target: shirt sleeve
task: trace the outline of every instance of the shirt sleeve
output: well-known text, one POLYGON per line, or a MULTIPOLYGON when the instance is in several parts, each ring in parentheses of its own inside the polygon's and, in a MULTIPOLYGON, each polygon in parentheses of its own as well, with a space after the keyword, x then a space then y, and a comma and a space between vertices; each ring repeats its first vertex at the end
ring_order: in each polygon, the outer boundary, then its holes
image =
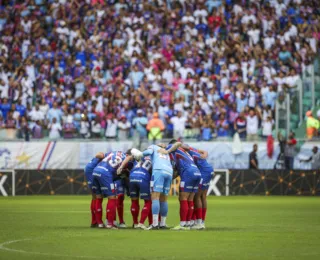
POLYGON ((152 146, 154 145, 150 146, 143 152, 143 156, 145 156, 152 155, 154 151, 154 146, 152 146))

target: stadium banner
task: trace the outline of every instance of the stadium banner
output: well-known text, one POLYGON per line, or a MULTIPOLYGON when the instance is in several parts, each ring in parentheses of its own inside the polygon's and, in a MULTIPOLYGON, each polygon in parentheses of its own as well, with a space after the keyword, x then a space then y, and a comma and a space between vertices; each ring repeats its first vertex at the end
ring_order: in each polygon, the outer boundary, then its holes
MULTIPOLYGON (((94 157, 97 152, 108 152, 114 150, 118 150, 125 151, 133 146, 133 142, 129 141, 125 142, 119 142, 102 140, 101 142, 77 142, 73 141, 25 142, 0 142, 0 169, 83 169, 87 162, 94 157)), ((188 142, 189 145, 209 152, 208 162, 216 168, 223 169, 247 169, 249 164, 249 155, 252 150, 254 142, 242 142, 242 152, 234 155, 233 142, 188 142)), ((271 159, 267 154, 267 147, 266 142, 258 142, 258 151, 257 155, 260 169, 273 169, 277 158, 279 154, 279 145, 275 143, 275 150, 271 159)), ((311 156, 312 147, 316 145, 320 148, 320 144, 313 142, 307 142, 300 147, 300 151, 296 156, 294 164, 294 169, 310 169, 311 163, 301 163, 299 159, 305 159, 311 156)))
MULTIPOLYGON (((268 196, 277 195, 317 196, 320 196, 320 170, 295 170, 291 171, 285 170, 228 170, 230 184, 226 186, 226 178, 219 178, 215 188, 222 195, 226 195, 226 189, 229 188, 231 196, 242 195, 264 195, 268 196)), ((88 189, 83 170, 15 170, 15 195, 60 195, 85 195, 90 193, 90 190, 88 189)), ((11 184, 13 175, 0 172, 2 176, 8 176, 2 186, 9 196, 13 188, 11 184)), ((176 195, 179 193, 179 177, 172 185, 170 195, 176 195)), ((211 192, 210 195, 220 196, 216 192, 211 192)))
POLYGON ((79 167, 79 142, 66 142, 50 141, 48 142, 0 142, 0 169, 44 169, 72 169, 79 167))

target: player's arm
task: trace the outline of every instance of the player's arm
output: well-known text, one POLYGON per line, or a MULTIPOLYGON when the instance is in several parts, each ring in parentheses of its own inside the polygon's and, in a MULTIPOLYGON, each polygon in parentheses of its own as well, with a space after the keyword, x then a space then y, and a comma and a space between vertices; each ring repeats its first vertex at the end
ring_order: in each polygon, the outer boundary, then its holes
POLYGON ((142 153, 142 155, 143 157, 152 155, 154 151, 153 146, 148 147, 146 150, 145 149, 142 153))
POLYGON ((175 143, 167 150, 166 150, 162 148, 158 150, 158 153, 164 154, 168 154, 173 152, 175 151, 182 146, 182 143, 181 142, 177 142, 175 143))
POLYGON ((105 155, 104 153, 100 152, 98 153, 97 153, 95 157, 99 159, 104 159, 105 155))
POLYGON ((208 156, 208 152, 200 149, 197 149, 193 148, 186 144, 183 144, 182 147, 184 150, 189 151, 191 149, 192 149, 199 153, 202 159, 206 159, 208 156))
POLYGON ((121 175, 121 174, 123 170, 127 165, 130 161, 134 159, 132 155, 128 155, 125 159, 121 164, 117 170, 117 175, 121 175))

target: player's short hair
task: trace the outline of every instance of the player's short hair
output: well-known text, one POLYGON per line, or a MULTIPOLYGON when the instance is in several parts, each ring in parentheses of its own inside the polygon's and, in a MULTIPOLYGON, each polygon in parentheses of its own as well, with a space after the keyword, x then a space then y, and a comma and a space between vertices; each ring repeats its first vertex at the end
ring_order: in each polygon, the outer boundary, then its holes
POLYGON ((177 142, 177 140, 176 139, 172 139, 169 143, 169 144, 173 144, 177 142))
POLYGON ((131 154, 131 149, 129 149, 126 151, 126 155, 131 155, 132 153, 131 154))

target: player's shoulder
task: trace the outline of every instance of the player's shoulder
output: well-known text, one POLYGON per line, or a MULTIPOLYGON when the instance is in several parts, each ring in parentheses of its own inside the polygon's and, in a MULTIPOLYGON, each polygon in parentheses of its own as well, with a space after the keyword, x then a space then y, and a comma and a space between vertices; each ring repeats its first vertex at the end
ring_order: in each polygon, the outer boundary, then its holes
POLYGON ((157 150, 156 147, 157 149, 157 146, 153 144, 147 147, 149 148, 146 149, 157 150))

